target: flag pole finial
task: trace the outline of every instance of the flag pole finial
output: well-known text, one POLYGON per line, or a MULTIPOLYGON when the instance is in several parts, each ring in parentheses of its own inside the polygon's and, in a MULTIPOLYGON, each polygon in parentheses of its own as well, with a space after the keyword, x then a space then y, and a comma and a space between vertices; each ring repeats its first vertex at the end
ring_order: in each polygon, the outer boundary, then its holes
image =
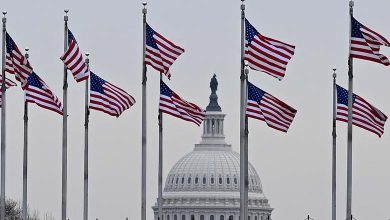
POLYGON ((89 63, 89 57, 90 53, 88 52, 85 53, 86 57, 85 61, 88 66, 89 63))
POLYGON ((67 22, 68 20, 68 15, 69 9, 65 9, 64 11, 65 13, 64 17, 64 21, 67 22))
POLYGON ((27 60, 29 58, 29 54, 28 53, 29 49, 27 46, 25 49, 25 56, 27 60))
POLYGON ((144 8, 143 9, 143 13, 146 14, 147 10, 146 8, 147 4, 147 2, 145 1, 143 2, 142 3, 142 4, 144 8))
POLYGON ((333 68, 334 73, 333 74, 333 78, 336 78, 337 76, 336 72, 336 68, 333 68))
POLYGON ((6 22, 6 17, 7 11, 4 11, 2 12, 3 16, 2 21, 4 25, 6 22))
POLYGON ((351 0, 349 1, 349 5, 351 8, 354 7, 354 2, 355 1, 351 0))

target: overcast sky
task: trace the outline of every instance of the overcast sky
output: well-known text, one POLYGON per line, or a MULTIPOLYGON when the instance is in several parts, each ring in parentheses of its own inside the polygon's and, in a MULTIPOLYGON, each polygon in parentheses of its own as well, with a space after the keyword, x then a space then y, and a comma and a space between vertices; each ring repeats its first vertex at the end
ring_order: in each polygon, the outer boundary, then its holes
MULTIPOLYGON (((349 41, 349 24, 348 1, 333 0, 257 1, 248 0, 246 9, 249 20, 262 34, 296 45, 296 52, 287 68, 286 77, 281 81, 260 72, 250 71, 250 81, 266 91, 283 100, 299 111, 287 134, 271 129, 259 121, 249 120, 249 159, 259 173, 266 194, 273 209, 273 220, 303 220, 308 214, 316 220, 331 219, 331 161, 332 69, 337 68, 339 84, 347 88, 347 60, 349 41)), ((121 1, 77 1, 41 0, 37 1, 2 1, 0 9, 8 11, 7 30, 21 49, 30 47, 30 61, 35 71, 42 77, 58 96, 62 98, 63 64, 59 58, 63 52, 63 9, 69 9, 69 25, 83 52, 90 52, 91 69, 103 78, 123 88, 135 97, 138 102, 118 119, 92 110, 90 121, 90 204, 90 218, 106 220, 123 219, 140 219, 141 183, 141 97, 142 25, 141 0, 121 1)), ((148 22, 155 30, 187 50, 172 66, 172 80, 166 83, 184 97, 205 108, 208 103, 210 77, 216 72, 219 82, 219 103, 226 114, 225 129, 227 140, 239 152, 240 1, 178 0, 152 1, 148 2, 148 22)), ((61 160, 62 116, 31 104, 29 114, 29 166, 28 201, 31 208, 52 213, 59 220, 61 215, 61 160)), ((386 220, 390 218, 390 159, 390 134, 388 130, 381 138, 362 129, 354 128, 353 159, 353 214, 358 220, 369 219, 386 220)), ((68 129, 68 217, 73 220, 82 219, 83 208, 83 163, 84 83, 77 83, 69 76, 68 129)), ((19 86, 8 90, 7 101, 7 163, 6 196, 18 200, 22 199, 23 94, 19 86)), ((382 65, 357 59, 354 63, 354 92, 365 98, 375 106, 390 116, 390 68, 382 65)), ((158 140, 157 115, 159 92, 159 74, 149 67, 148 76, 148 154, 147 217, 152 220, 153 214, 151 207, 157 198, 157 174, 158 140)), ((201 128, 167 115, 164 119, 164 176, 168 173, 173 164, 200 141, 201 128)), ((386 0, 355 1, 355 18, 390 39, 390 1, 386 0)), ((346 191, 346 123, 338 122, 337 179, 338 219, 345 219, 346 191)), ((390 56, 390 48, 380 48, 384 54, 390 56)))

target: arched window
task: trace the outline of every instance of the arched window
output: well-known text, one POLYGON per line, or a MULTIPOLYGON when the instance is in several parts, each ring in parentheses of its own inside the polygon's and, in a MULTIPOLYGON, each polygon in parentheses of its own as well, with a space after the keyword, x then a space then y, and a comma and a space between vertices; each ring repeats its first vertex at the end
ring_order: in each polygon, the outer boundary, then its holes
POLYGON ((179 178, 177 176, 176 180, 176 184, 178 184, 179 178))
POLYGON ((255 220, 258 220, 258 218, 259 217, 255 216, 255 220))
POLYGON ((204 175, 203 180, 203 184, 206 184, 206 177, 204 175))
POLYGON ((174 182, 174 176, 170 177, 172 178, 171 183, 172 185, 174 182))
POLYGON ((237 185, 238 183, 238 181, 236 177, 234 177, 234 184, 237 185))
POLYGON ((198 184, 199 178, 197 177, 195 177, 195 184, 198 184))
POLYGON ((230 215, 228 219, 229 220, 234 220, 233 215, 230 215))
POLYGON ((227 177, 226 182, 226 184, 230 185, 230 179, 231 178, 227 177))
POLYGON ((251 219, 249 215, 248 218, 248 220, 250 220, 251 219))
POLYGON ((211 177, 210 181, 212 185, 213 183, 214 185, 214 177, 211 177))
POLYGON ((222 177, 220 176, 218 181, 220 185, 223 183, 222 177))
POLYGON ((182 179, 181 184, 185 184, 184 183, 185 178, 183 176, 182 179))
POLYGON ((174 220, 178 220, 177 215, 174 215, 174 220))
POLYGON ((214 220, 214 215, 210 215, 210 220, 214 220))
POLYGON ((220 215, 220 220, 224 220, 224 215, 220 215))
POLYGON ((204 215, 200 215, 200 220, 205 220, 204 215))
POLYGON ((167 216, 167 220, 170 220, 170 216, 168 214, 167 216))
POLYGON ((188 180, 188 184, 191 184, 191 177, 189 177, 188 180))
POLYGON ((182 215, 182 220, 186 220, 186 216, 184 215, 182 215))

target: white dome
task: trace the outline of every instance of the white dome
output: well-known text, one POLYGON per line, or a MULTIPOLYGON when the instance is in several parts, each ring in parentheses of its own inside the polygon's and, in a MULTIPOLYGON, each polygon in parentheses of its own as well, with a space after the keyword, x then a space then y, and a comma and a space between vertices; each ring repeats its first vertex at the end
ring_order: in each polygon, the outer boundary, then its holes
MULTIPOLYGON (((178 191, 182 192, 187 191, 202 191, 213 192, 228 191, 239 192, 240 182, 240 158, 238 153, 232 151, 230 147, 224 147, 219 150, 214 149, 212 150, 203 149, 200 147, 196 147, 194 151, 181 158, 172 168, 167 177, 165 185, 164 192, 173 192, 178 191)), ((262 194, 262 188, 259 176, 258 175, 252 165, 249 165, 248 173, 249 177, 249 192, 260 194, 262 194)))

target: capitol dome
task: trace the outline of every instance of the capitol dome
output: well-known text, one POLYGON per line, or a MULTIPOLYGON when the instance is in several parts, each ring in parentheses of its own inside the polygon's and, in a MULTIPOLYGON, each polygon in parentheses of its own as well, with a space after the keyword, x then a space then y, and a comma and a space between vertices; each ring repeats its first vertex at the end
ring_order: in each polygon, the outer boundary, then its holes
MULTIPOLYGON (((233 151, 230 145, 226 143, 223 128, 225 114, 223 114, 218 103, 218 99, 216 92, 218 84, 214 75, 210 84, 212 92, 210 96, 210 102, 206 109, 206 115, 203 125, 203 131, 202 138, 199 144, 195 144, 194 150, 181 158, 172 168, 166 178, 162 199, 163 220, 239 220, 240 208, 240 157, 239 153, 233 151)), ((248 220, 266 220, 271 214, 272 210, 264 194, 260 179, 254 167, 249 163, 248 172, 248 220)), ((158 220, 157 202, 153 207, 155 220, 158 220)))

